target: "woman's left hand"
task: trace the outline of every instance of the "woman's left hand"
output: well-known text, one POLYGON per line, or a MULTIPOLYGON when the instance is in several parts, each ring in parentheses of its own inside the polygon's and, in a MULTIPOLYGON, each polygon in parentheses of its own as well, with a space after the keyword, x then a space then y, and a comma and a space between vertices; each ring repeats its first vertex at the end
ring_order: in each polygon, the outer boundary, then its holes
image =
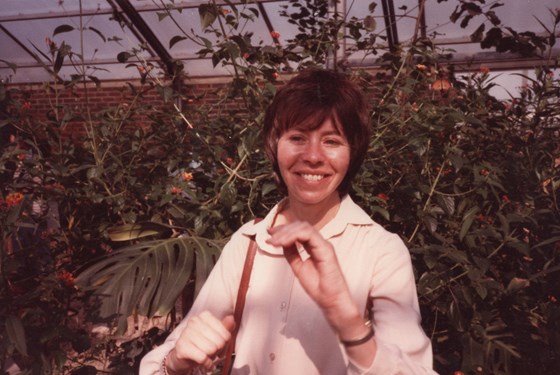
POLYGON ((335 326, 339 319, 345 319, 358 314, 357 307, 352 299, 333 247, 310 223, 301 221, 296 221, 269 229, 270 238, 266 241, 271 245, 283 247, 285 256, 299 282, 308 294, 323 310, 329 322, 335 326), (311 257, 303 260, 297 248, 297 243, 301 244, 311 257))
MULTIPOLYGON (((309 296, 319 305, 329 323, 341 340, 354 340, 365 337, 371 328, 366 327, 362 314, 352 297, 336 256, 333 246, 308 222, 297 221, 269 229, 270 238, 266 241, 271 245, 283 247, 285 256, 296 277, 309 296), (296 247, 299 242, 310 256, 304 260, 296 247)), ((366 368, 370 367, 377 351, 377 345, 375 339, 370 339, 362 344, 346 348, 347 354, 356 363, 366 368)))

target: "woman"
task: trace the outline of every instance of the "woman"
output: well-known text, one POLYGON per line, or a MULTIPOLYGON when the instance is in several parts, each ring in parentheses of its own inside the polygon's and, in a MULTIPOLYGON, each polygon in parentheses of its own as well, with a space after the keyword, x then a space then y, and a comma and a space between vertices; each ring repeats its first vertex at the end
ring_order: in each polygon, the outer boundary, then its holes
POLYGON ((353 202, 347 193, 367 151, 369 136, 366 105, 359 90, 341 74, 320 70, 308 70, 299 74, 279 90, 266 114, 263 132, 266 151, 272 163, 280 187, 287 195, 262 221, 246 223, 233 235, 187 316, 162 345, 143 358, 140 374, 181 374, 200 373, 213 368, 229 339, 235 324, 232 316, 245 255, 253 235, 258 247, 242 321, 237 338, 233 374, 322 374, 433 374, 431 344, 421 328, 418 303, 409 253, 399 237, 384 230, 353 202))

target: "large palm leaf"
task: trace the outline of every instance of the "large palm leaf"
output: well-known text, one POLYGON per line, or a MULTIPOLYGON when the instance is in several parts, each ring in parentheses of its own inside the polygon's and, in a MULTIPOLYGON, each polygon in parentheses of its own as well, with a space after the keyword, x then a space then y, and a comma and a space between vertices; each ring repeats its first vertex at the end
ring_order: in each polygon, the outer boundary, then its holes
POLYGON ((152 317, 156 314, 166 315, 173 307, 177 298, 189 280, 195 280, 195 294, 199 291, 220 254, 224 241, 215 241, 204 238, 191 236, 161 240, 150 240, 122 248, 99 260, 79 274, 75 283, 85 290, 93 290, 101 299, 100 313, 102 317, 116 316, 118 320, 118 333, 126 331, 127 318, 136 310, 139 314, 152 317))

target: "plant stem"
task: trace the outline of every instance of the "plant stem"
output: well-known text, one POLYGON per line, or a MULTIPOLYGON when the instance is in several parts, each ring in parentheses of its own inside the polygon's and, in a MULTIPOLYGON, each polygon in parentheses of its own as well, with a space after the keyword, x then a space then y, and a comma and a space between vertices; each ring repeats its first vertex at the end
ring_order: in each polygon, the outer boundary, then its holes
MULTIPOLYGON (((425 203, 422 210, 424 212, 427 208, 431 201, 431 199, 433 195, 436 190, 436 187, 442 174, 444 167, 447 162, 446 158, 441 164, 435 179, 433 183, 432 184, 431 188, 425 203)), ((412 242, 412 241, 420 227, 421 223, 419 222, 418 222, 411 236, 409 237, 408 242, 412 242)))

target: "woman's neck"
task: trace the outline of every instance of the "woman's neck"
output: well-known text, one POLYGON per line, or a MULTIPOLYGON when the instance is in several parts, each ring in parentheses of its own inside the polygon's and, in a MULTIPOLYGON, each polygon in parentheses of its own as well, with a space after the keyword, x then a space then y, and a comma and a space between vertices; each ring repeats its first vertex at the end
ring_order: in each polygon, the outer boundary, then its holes
POLYGON ((309 222, 317 231, 323 227, 335 217, 340 206, 341 200, 340 195, 334 195, 333 198, 321 203, 309 205, 303 204, 295 204, 288 198, 279 213, 280 216, 278 224, 283 224, 297 220, 309 222))

